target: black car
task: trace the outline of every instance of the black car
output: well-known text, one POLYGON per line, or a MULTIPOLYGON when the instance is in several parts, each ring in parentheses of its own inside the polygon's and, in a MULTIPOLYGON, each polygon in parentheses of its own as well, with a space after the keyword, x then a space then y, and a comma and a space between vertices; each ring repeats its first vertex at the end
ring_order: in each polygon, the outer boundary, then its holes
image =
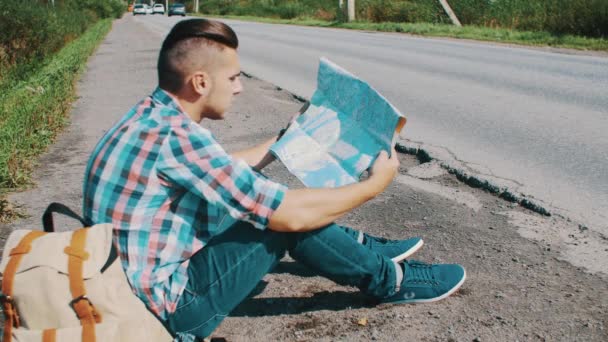
POLYGON ((169 6, 168 16, 177 15, 185 16, 186 12, 185 7, 185 5, 180 3, 176 3, 169 6))

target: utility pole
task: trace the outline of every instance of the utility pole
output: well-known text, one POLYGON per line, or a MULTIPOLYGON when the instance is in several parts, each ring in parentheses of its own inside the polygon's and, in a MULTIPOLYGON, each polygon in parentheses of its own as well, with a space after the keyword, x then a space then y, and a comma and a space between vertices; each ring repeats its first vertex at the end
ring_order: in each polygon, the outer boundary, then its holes
POLYGON ((348 11, 348 21, 354 21, 355 19, 355 0, 349 0, 347 1, 348 11))
POLYGON ((461 27, 462 26, 460 22, 451 8, 447 1, 448 0, 439 0, 443 8, 446 13, 450 18, 453 24, 459 27, 461 27))
POLYGON ((195 7, 194 12, 197 13, 199 12, 199 0, 195 0, 194 3, 195 3, 195 7))

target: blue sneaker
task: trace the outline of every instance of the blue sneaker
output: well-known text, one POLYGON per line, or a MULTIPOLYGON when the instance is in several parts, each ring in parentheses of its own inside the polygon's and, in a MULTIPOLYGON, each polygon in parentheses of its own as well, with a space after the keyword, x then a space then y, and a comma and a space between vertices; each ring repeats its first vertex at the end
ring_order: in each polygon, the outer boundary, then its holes
POLYGON ((403 263, 404 271, 404 279, 397 293, 380 301, 383 303, 393 303, 397 304, 406 303, 428 303, 444 299, 459 289, 464 282, 466 275, 465 269, 461 266, 456 264, 429 264, 418 261, 414 261, 410 260, 403 263))
POLYGON ((364 234, 362 243, 363 245, 380 254, 391 258, 395 262, 400 262, 407 258, 420 249, 423 245, 423 241, 421 238, 417 237, 404 240, 390 240, 376 237, 364 234))

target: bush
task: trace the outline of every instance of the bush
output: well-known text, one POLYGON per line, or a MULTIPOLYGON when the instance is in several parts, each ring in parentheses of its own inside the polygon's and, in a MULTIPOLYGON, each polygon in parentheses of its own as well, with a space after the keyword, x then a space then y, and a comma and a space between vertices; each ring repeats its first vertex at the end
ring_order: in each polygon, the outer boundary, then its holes
MULTIPOLYGON (((523 30, 546 31, 556 34, 571 34, 595 37, 608 37, 608 0, 448 0, 451 6, 462 24, 523 30)), ((345 13, 338 8, 338 1, 306 0, 210 0, 202 3, 201 9, 204 13, 224 15, 246 15, 287 19, 306 17, 329 20, 345 21, 345 13)), ((409 22, 450 23, 449 19, 437 0, 356 0, 357 19, 374 22, 409 22)))
POLYGON ((78 38, 71 42, 54 54, 45 59, 44 65, 30 75, 26 80, 16 83, 11 87, 0 93, 0 205, 2 201, 2 195, 8 189, 14 189, 27 184, 36 157, 51 143, 58 132, 67 122, 67 114, 75 94, 75 81, 85 66, 88 58, 111 27, 111 19, 100 20, 78 38))
POLYGON ((282 19, 292 19, 297 17, 307 12, 307 10, 302 4, 298 3, 286 3, 279 5, 276 9, 276 14, 282 19))
POLYGON ((327 18, 336 19, 336 13, 337 3, 318 0, 257 0, 249 1, 243 0, 239 1, 219 0, 204 1, 200 6, 200 10, 204 13, 220 15, 235 15, 248 16, 271 17, 285 19, 292 19, 298 17, 317 17, 317 15, 327 18))
POLYGON ((450 4, 456 14, 463 24, 470 24, 494 27, 501 27, 522 30, 546 31, 556 34, 570 34, 594 37, 608 37, 608 1, 604 0, 450 0, 450 4))
POLYGON ((37 64, 46 57, 54 53, 81 34, 100 18, 118 17, 124 12, 125 6, 120 0, 56 0, 54 7, 36 0, 3 0, 3 4, 0 8, 0 68, 0 84, 9 74, 12 79, 25 78, 29 71, 37 68, 37 64))
POLYGON ((467 25, 471 24, 478 25, 481 23, 483 23, 487 16, 488 12, 493 0, 450 0, 449 3, 459 20, 463 25, 467 25))

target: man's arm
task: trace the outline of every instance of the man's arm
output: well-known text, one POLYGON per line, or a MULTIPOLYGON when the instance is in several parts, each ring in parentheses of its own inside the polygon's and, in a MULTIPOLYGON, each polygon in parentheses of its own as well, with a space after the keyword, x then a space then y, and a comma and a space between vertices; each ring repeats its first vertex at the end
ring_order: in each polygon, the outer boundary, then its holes
POLYGON ((378 195, 389 185, 396 174, 399 167, 397 152, 393 149, 390 159, 385 151, 381 152, 371 169, 369 178, 361 182, 337 188, 305 189, 288 190, 280 205, 270 218, 268 228, 275 231, 290 232, 299 232, 313 230, 326 226, 351 210, 359 206, 378 195))
POLYGON ((240 159, 245 161, 250 166, 257 170, 261 170, 270 163, 275 160, 274 156, 269 152, 270 146, 277 140, 276 136, 257 146, 237 152, 231 153, 231 156, 236 159, 240 159))
POLYGON ((301 110, 292 117, 288 125, 280 131, 280 133, 276 136, 255 147, 231 153, 232 158, 242 159, 253 168, 259 171, 275 160, 275 157, 269 152, 270 146, 278 140, 298 117, 300 115, 308 108, 309 103, 308 102, 300 109, 301 110))

